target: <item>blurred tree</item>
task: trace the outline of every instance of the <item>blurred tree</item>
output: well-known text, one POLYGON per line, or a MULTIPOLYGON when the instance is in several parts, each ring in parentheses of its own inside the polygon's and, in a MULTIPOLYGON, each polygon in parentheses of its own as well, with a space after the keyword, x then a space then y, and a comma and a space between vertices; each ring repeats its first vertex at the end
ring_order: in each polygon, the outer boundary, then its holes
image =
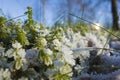
POLYGON ((43 12, 43 24, 47 23, 46 22, 45 17, 45 9, 46 3, 45 5, 46 1, 47 0, 42 0, 43 12))
MULTIPOLYGON (((53 9, 55 10, 51 11, 54 16, 52 16, 53 20, 51 21, 55 22, 57 21, 54 21, 59 19, 56 19, 60 17, 61 20, 61 16, 63 14, 65 14, 64 18, 66 18, 62 21, 66 22, 66 20, 68 24, 78 21, 80 21, 74 17, 73 18, 70 14, 69 16, 69 13, 72 13, 83 18, 88 19, 86 20, 96 21, 100 20, 100 15, 98 15, 98 13, 100 10, 103 11, 103 13, 105 17, 106 14, 106 17, 104 18, 106 19, 107 15, 106 13, 110 10, 104 6, 108 6, 108 8, 111 2, 111 8, 110 8, 112 15, 113 19, 112 23, 113 21, 113 27, 111 27, 115 30, 118 30, 119 28, 118 22, 119 16, 118 18, 117 2, 120 2, 120 0, 93 0, 95 1, 91 0, 58 0, 58 2, 55 0, 39 0, 39 2, 37 1, 35 5, 36 6, 35 9, 36 10, 34 14, 36 16, 36 20, 38 17, 38 21, 39 21, 45 24, 48 21, 45 21, 45 9, 47 9, 49 8, 46 8, 47 5, 51 6, 51 8, 48 9, 51 9, 52 10, 53 9), (52 2, 50 5, 49 2, 52 2), (60 13, 63 12, 64 12, 64 13, 60 13), (104 12, 103 10, 105 10, 104 12), (63 11, 66 11, 66 12, 65 12, 63 11), (67 12, 67 16, 66 13, 67 12)), ((112 17, 110 17, 108 21, 111 23, 110 18, 112 17)), ((104 25, 106 20, 103 20, 105 21, 104 22, 103 21, 104 25)))
MULTIPOLYGON (((107 5, 109 1, 111 3, 111 7, 112 19, 112 25, 113 23, 112 28, 114 30, 119 30, 119 22, 118 24, 119 19, 117 6, 117 2, 120 2, 120 0, 97 0, 93 2, 92 0, 77 0, 79 4, 80 4, 82 9, 81 8, 82 12, 82 16, 84 16, 84 15, 88 17, 92 15, 93 15, 93 18, 95 14, 93 13, 98 12, 94 10, 97 9, 101 6, 99 5, 103 5, 103 3, 107 2, 107 5), (83 2, 84 2, 84 3, 83 4, 83 2), (85 11, 86 11, 86 12, 85 13, 85 11)), ((104 13, 105 15, 105 12, 104 13)), ((90 17, 90 19, 91 19, 91 18, 90 17)), ((95 19, 95 18, 94 17, 94 19, 95 19)))
POLYGON ((76 19, 77 21, 79 20, 74 18, 74 17, 68 14, 70 13, 72 13, 83 18, 86 18, 91 20, 95 19, 94 16, 95 10, 94 12, 94 7, 91 6, 93 5, 91 1, 92 0, 66 0, 66 5, 62 4, 64 5, 61 5, 61 8, 64 9, 66 8, 68 15, 67 13, 67 20, 68 24, 75 22, 76 22, 76 19))
POLYGON ((40 0, 35 2, 34 11, 33 9, 34 13, 33 14, 35 19, 38 21, 41 21, 39 22, 45 24, 45 12, 46 0, 40 0))
POLYGON ((0 16, 4 16, 3 10, 0 8, 0 16))
MULTIPOLYGON (((72 4, 71 6, 71 0, 67 0, 67 2, 68 14, 69 14, 70 11, 71 13, 71 8, 72 4)), ((70 25, 71 23, 71 17, 72 16, 68 15, 68 24, 70 25)))
POLYGON ((113 30, 119 30, 119 24, 118 23, 119 19, 117 7, 117 1, 115 0, 111 0, 111 8, 113 20, 113 28, 112 26, 113 30))
POLYGON ((94 17, 95 13, 95 8, 93 7, 93 3, 94 4, 92 0, 78 0, 75 2, 79 5, 80 9, 79 7, 79 12, 81 12, 81 17, 84 18, 90 19, 93 20, 95 19, 95 15, 94 17))
POLYGON ((36 0, 33 12, 33 15, 35 19, 36 20, 41 22, 41 0, 37 1, 36 0))

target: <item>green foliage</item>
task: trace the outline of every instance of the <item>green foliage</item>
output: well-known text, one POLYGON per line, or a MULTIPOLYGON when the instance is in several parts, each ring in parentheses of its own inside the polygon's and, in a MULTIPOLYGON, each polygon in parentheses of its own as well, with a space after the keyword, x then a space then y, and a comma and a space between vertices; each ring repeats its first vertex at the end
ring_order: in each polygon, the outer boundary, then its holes
POLYGON ((47 42, 46 42, 45 38, 42 37, 42 36, 38 36, 40 37, 37 37, 35 46, 39 49, 41 50, 42 49, 46 46, 47 42))
POLYGON ((81 22, 80 23, 76 23, 69 26, 68 27, 72 28, 74 32, 79 32, 83 35, 85 35, 85 33, 89 31, 89 28, 85 23, 81 22))
POLYGON ((70 77, 68 75, 64 74, 62 74, 58 72, 59 73, 56 73, 53 77, 53 79, 58 80, 70 80, 70 77))
POLYGON ((32 8, 31 7, 27 7, 28 11, 24 13, 28 15, 28 19, 25 21, 24 25, 23 29, 24 27, 24 30, 28 33, 25 33, 30 35, 27 35, 29 42, 33 43, 34 45, 35 41, 35 40, 38 35, 38 31, 36 31, 37 27, 36 26, 37 23, 33 20, 32 15, 32 8))
POLYGON ((34 20, 33 22, 32 13, 32 8, 28 6, 28 8, 27 6, 28 11, 24 13, 28 15, 27 26, 29 27, 33 26, 34 20))
POLYGON ((15 39, 23 45, 24 48, 26 44, 27 46, 29 44, 28 40, 24 31, 21 27, 17 26, 16 28, 17 34, 16 32, 17 37, 16 38, 18 39, 15 39))
POLYGON ((63 34, 64 31, 63 30, 61 27, 54 27, 53 29, 52 27, 52 32, 50 34, 52 35, 48 37, 52 39, 49 40, 53 40, 57 38, 57 39, 61 39, 60 38, 63 34))
POLYGON ((1 27, 0 32, 0 40, 7 37, 7 28, 5 27, 5 23, 6 19, 4 17, 0 17, 0 29, 1 27))
POLYGON ((8 37, 8 35, 7 28, 5 27, 1 27, 0 32, 0 40, 3 40, 8 37))
POLYGON ((53 64, 52 61, 51 57, 49 57, 51 56, 43 52, 45 51, 41 50, 40 50, 39 56, 38 56, 41 62, 42 62, 46 65, 48 66, 53 64))
POLYGON ((0 17, 0 27, 3 27, 5 24, 6 20, 7 19, 1 16, 0 17))
POLYGON ((40 24, 40 30, 45 30, 46 29, 44 25, 42 24, 40 24))
POLYGON ((2 17, 0 17, 0 41, 4 43, 4 47, 6 43, 6 45, 7 45, 10 39, 9 38, 9 29, 6 25, 6 18, 2 17))
POLYGON ((109 32, 113 33, 114 35, 116 35, 117 37, 114 36, 113 35, 111 35, 111 38, 116 38, 120 40, 120 30, 114 31, 115 30, 109 29, 109 32), (118 38, 117 38, 118 37, 118 38))

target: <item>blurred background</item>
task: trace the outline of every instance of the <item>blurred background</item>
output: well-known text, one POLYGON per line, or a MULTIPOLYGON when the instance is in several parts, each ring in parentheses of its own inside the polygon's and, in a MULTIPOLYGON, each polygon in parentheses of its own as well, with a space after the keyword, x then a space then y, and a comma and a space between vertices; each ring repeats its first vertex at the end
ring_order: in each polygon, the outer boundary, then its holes
MULTIPOLYGON (((33 11, 33 16, 34 20, 47 26, 52 26, 57 23, 64 24, 70 24, 75 23, 80 21, 81 20, 69 14, 73 14, 84 19, 97 23, 101 23, 100 24, 105 26, 106 27, 111 27, 111 25, 119 27, 120 21, 120 0, 0 0, 0 16, 3 16, 9 19, 22 15, 27 11, 27 6, 31 6, 33 11)), ((23 21, 28 17, 24 16, 23 17, 19 17, 19 19, 21 19, 23 21)))

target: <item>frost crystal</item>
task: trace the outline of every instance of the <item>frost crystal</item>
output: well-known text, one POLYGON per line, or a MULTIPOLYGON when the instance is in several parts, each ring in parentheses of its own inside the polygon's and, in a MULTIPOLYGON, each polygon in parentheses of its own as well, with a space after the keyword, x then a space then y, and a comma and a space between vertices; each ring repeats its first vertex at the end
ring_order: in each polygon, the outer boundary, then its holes
POLYGON ((63 51, 63 56, 65 60, 68 64, 75 65, 75 61, 73 55, 72 56, 73 52, 68 48, 69 47, 63 46, 61 48, 62 53, 63 51))

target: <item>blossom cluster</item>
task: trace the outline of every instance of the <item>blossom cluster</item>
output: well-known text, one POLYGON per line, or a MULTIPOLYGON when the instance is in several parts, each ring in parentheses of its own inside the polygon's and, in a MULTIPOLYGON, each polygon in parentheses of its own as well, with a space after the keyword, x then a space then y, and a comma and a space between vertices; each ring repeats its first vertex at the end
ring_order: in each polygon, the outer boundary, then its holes
POLYGON ((109 43, 106 43, 108 34, 105 33, 104 37, 100 32, 96 31, 92 32, 86 32, 84 36, 78 31, 79 32, 74 32, 72 28, 66 28, 66 31, 64 28, 60 27, 50 28, 46 28, 43 26, 35 25, 35 24, 31 26, 26 29, 27 25, 23 25, 23 27, 18 23, 11 23, 11 27, 7 26, 3 26, 5 29, 4 33, 5 35, 0 36, 0 80, 48 80, 46 79, 53 80, 79 80, 86 79, 84 80, 90 79, 95 80, 99 80, 100 77, 101 80, 114 79, 110 76, 114 76, 116 80, 120 78, 116 76, 118 75, 119 77, 119 72, 120 64, 119 60, 120 60, 119 52, 115 52, 114 50, 109 47, 109 43))

